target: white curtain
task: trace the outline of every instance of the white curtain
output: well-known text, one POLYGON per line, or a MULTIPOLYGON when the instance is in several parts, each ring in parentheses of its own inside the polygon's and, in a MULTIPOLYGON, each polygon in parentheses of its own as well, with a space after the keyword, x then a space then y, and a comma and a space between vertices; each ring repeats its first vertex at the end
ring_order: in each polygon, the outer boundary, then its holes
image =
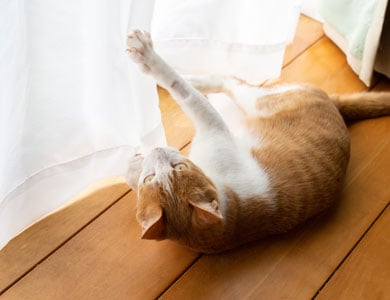
POLYGON ((234 76, 251 83, 258 84, 269 78, 274 78, 279 76, 282 64, 286 42, 292 40, 300 10, 300 1, 294 0, 194 0, 165 0, 156 2, 155 13, 152 23, 152 35, 156 49, 170 64, 183 74, 210 75, 225 75, 234 76))
POLYGON ((126 34, 129 27, 149 29, 154 1, 136 0, 72 0, 68 1, 52 0, 0 0, 0 249, 12 237, 39 218, 61 206, 92 182, 102 178, 126 174, 126 163, 133 153, 141 149, 166 144, 161 123, 155 84, 150 78, 140 74, 126 56, 126 34))
MULTIPOLYGON (((105 177, 126 175, 128 160, 135 151, 165 144, 154 81, 138 72, 137 68, 127 58, 125 52, 126 33, 131 28, 149 29, 155 0, 0 0, 0 249, 12 237, 39 218, 61 206, 92 182, 105 177)), ((152 33, 156 47, 163 57, 180 72, 188 74, 218 74, 235 76, 253 83, 279 76, 286 42, 293 36, 299 11, 296 0, 158 0, 155 5, 152 33)))

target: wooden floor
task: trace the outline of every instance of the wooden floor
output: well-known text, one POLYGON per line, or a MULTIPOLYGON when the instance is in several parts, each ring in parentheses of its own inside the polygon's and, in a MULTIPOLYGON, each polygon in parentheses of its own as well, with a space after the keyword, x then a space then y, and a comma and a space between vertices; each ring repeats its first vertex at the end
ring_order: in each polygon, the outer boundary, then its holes
MULTIPOLYGON (((341 200, 338 206, 326 214, 316 218, 290 233, 283 236, 269 238, 223 254, 213 256, 194 253, 169 241, 159 242, 141 240, 139 227, 135 219, 135 195, 120 177, 98 183, 83 194, 77 202, 35 224, 12 241, 0 253, 0 299, 151 299, 160 297, 164 299, 378 299, 390 299, 390 116, 354 123, 349 126, 352 142, 351 160, 341 200)), ((305 17, 301 17, 297 34, 293 44, 287 48, 281 82, 308 82, 317 85, 330 93, 347 93, 361 91, 366 89, 347 65, 344 55, 337 48, 324 34, 319 23, 305 17)), ((192 125, 166 93, 161 89, 161 107, 169 143, 187 152, 193 134, 192 125)), ((373 90, 390 90, 390 82, 377 75, 373 90)))

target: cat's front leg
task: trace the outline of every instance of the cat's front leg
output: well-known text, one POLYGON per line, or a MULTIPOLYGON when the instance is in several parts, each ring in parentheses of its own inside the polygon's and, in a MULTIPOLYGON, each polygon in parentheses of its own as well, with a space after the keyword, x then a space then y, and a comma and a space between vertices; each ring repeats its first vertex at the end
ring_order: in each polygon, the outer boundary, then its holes
POLYGON ((128 36, 127 44, 128 46, 127 50, 131 59, 140 66, 141 69, 144 73, 149 74, 156 80, 158 84, 172 93, 176 100, 182 100, 188 97, 192 92, 183 81, 184 81, 179 75, 175 73, 173 69, 164 62, 153 49, 153 44, 149 33, 135 30, 128 36))
POLYGON ((135 29, 128 37, 127 44, 128 48, 127 50, 131 59, 140 66, 141 70, 146 73, 151 75, 157 82, 161 86, 166 89, 175 99, 184 111, 192 120, 196 128, 198 134, 204 131, 217 130, 227 131, 227 127, 221 117, 202 94, 193 87, 177 73, 154 51, 152 42, 149 34, 135 29))

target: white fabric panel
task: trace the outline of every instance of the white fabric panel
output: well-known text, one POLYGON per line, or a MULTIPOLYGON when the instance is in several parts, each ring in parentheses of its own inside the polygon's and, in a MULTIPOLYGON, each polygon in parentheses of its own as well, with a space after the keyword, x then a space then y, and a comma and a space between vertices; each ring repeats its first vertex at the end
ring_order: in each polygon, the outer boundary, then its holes
POLYGON ((301 13, 302 13, 320 22, 323 22, 323 20, 320 14, 319 15, 318 7, 319 5, 318 0, 301 0, 301 13))
POLYGON ((162 56, 181 73, 197 75, 226 75, 235 76, 253 83, 257 83, 279 75, 281 69, 286 42, 290 39, 295 28, 299 12, 299 1, 283 0, 195 0, 166 0, 157 1, 152 24, 152 35, 155 47, 162 56))
POLYGON ((142 74, 127 58, 125 52, 126 31, 131 27, 149 30, 152 14, 154 19, 152 33, 157 51, 177 69, 186 74, 218 74, 235 76, 253 83, 279 76, 286 42, 293 36, 299 11, 298 0, 165 0, 157 1, 153 16, 154 0, 68 0, 1 0, 0 8, 0 249, 12 237, 36 220, 59 207, 89 184, 104 177, 126 175, 128 160, 136 150, 148 151, 152 147, 166 145, 154 81, 142 74))
POLYGON ((116 1, 104 0, 63 1, 57 0, 2 0, 0 7, 0 249, 13 236, 37 219, 59 207, 93 181, 106 177, 126 175, 126 164, 129 157, 142 146, 146 149, 158 145, 166 145, 161 123, 155 84, 150 78, 140 74, 128 59, 126 53, 126 33, 129 27, 148 28, 155 0, 120 0, 116 1))

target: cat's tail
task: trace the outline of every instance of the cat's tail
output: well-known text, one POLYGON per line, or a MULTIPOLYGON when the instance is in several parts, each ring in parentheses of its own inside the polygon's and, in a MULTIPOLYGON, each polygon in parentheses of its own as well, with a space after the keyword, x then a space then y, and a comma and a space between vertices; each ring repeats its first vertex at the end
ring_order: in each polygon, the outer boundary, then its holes
POLYGON ((365 92, 361 93, 347 95, 331 95, 330 98, 335 104, 338 109, 345 120, 350 121, 371 118, 387 115, 390 115, 390 92, 365 92))

